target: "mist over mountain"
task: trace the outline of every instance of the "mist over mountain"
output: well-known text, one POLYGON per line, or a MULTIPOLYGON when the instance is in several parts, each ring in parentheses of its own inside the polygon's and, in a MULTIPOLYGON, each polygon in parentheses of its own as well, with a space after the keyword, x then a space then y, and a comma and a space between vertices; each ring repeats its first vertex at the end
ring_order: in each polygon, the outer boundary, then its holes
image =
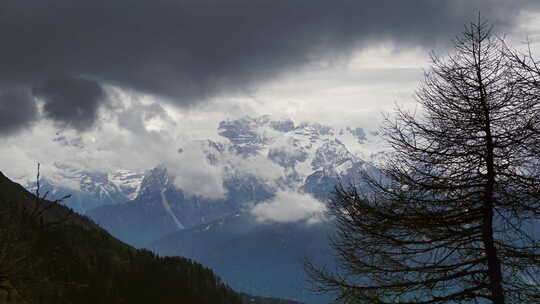
MULTIPOLYGON (((51 179, 45 176, 41 186, 53 197, 72 192, 76 198, 67 202, 68 206, 86 214, 116 237, 136 247, 147 247, 162 255, 185 256, 209 266, 236 290, 262 296, 275 296, 313 303, 322 303, 330 299, 310 292, 303 266, 304 259, 309 258, 321 264, 333 264, 328 241, 333 225, 326 212, 326 200, 331 196, 336 184, 353 182, 362 188, 360 174, 379 174, 374 164, 384 152, 384 147, 376 133, 356 127, 337 129, 316 123, 296 123, 289 119, 278 119, 268 116, 262 116, 220 121, 218 125, 219 140, 200 140, 179 148, 176 161, 166 160, 161 164, 142 173, 121 169, 106 173, 95 173, 78 170, 66 165, 55 164, 58 173, 51 179)), ((30 189, 36 185, 30 183, 26 186, 30 189)))
MULTIPOLYGON (((77 211, 86 211, 102 205, 112 205, 136 199, 141 195, 148 195, 157 188, 165 186, 181 190, 184 195, 192 199, 221 201, 235 193, 234 185, 239 184, 255 188, 262 187, 268 192, 287 191, 314 193, 313 186, 323 178, 350 178, 359 170, 370 170, 371 164, 383 150, 380 139, 376 133, 357 128, 336 129, 316 123, 296 123, 289 119, 274 119, 269 116, 262 116, 223 121, 218 124, 217 132, 222 140, 199 140, 177 148, 178 156, 176 160, 165 160, 158 167, 167 171, 166 175, 154 167, 148 167, 146 173, 118 168, 107 172, 78 169, 75 165, 62 164, 61 160, 53 164, 43 164, 54 168, 52 175, 43 174, 41 182, 53 197, 60 195, 59 191, 69 192, 75 196, 84 195, 87 203, 81 204, 79 199, 66 202, 77 211), (200 157, 207 166, 199 168, 200 163, 195 163, 190 167, 193 153, 200 157)), ((24 182, 26 188, 31 189, 36 186, 33 176, 18 179, 24 182)), ((252 201, 259 201, 266 197, 248 199, 252 201)), ((324 198, 323 190, 316 198, 324 198)))
MULTIPOLYGON (((426 214, 423 200, 409 208, 403 204, 404 197, 432 197, 423 181, 437 178, 437 195, 451 196, 484 193, 482 208, 461 208, 461 196, 449 210, 459 211, 474 224, 461 226, 454 216, 447 223, 472 232, 481 214, 485 252, 490 283, 455 294, 458 300, 492 288, 504 302, 503 289, 496 286, 506 272, 498 261, 496 240, 488 236, 498 233, 493 213, 496 202, 497 176, 504 170, 512 170, 513 161, 497 155, 498 132, 517 129, 526 143, 531 126, 509 123, 490 133, 500 114, 474 112, 508 92, 505 100, 535 101, 540 71, 534 58, 540 47, 540 0, 419 0, 412 2, 384 0, 281 0, 175 0, 141 1, 5 0, 0 9, 0 30, 4 41, 0 59, 0 221, 23 235, 10 239, 13 244, 21 241, 24 255, 29 237, 40 234, 39 250, 31 253, 42 264, 28 264, 42 278, 68 279, 92 288, 80 290, 18 288, 47 303, 162 303, 169 302, 227 304, 321 304, 331 302, 336 294, 314 294, 304 267, 307 259, 323 269, 343 271, 343 286, 383 282, 375 288, 366 286, 368 303, 388 288, 397 292, 379 300, 412 302, 426 300, 403 289, 417 274, 433 276, 429 267, 417 267, 397 277, 394 267, 416 263, 418 258, 397 259, 406 263, 393 263, 385 253, 403 255, 406 250, 386 251, 387 237, 368 246, 369 239, 351 242, 352 256, 340 262, 339 237, 355 236, 356 229, 339 232, 342 217, 379 239, 382 233, 419 225, 415 214, 426 214), (31 231, 43 223, 40 218, 27 227, 17 220, 17 204, 32 201, 31 192, 51 202, 53 209, 75 214, 79 225, 49 233, 31 231), (482 131, 453 137, 458 166, 452 160, 442 171, 458 169, 464 172, 450 177, 478 173, 479 183, 443 182, 435 173, 451 141, 440 138, 476 127, 482 131), (485 37, 470 45, 481 50, 491 34, 501 45, 486 52, 474 51, 472 61, 465 60, 465 68, 445 63, 459 63, 465 43, 476 35, 485 37), (378 280, 387 271, 375 263, 374 278, 356 280, 356 270, 379 260, 391 268, 386 279, 378 280), (369 184, 396 198, 383 215, 383 205, 369 184), (482 105, 465 106, 448 112, 448 104, 480 100, 482 105), (414 166, 427 158, 434 158, 424 174, 414 166), (468 141, 488 142, 485 151, 478 153, 478 147, 468 141), (484 55, 509 64, 484 64, 484 55), (429 110, 440 103, 441 115, 432 117, 429 110), (498 71, 484 77, 478 71, 491 67, 498 71), (366 260, 352 264, 364 248, 366 260), (411 169, 392 174, 392 166, 401 169, 411 165, 411 169), (433 156, 409 158, 431 150, 433 156), (356 201, 376 204, 361 209, 356 201), (460 149, 472 150, 473 162, 460 149), (425 142, 418 137, 428 133, 434 136, 425 142), (456 75, 431 81, 455 70, 456 75), (372 209, 375 215, 372 222, 365 220, 372 209), (467 79, 445 87, 444 82, 467 79), (477 87, 493 86, 495 93, 477 87), (459 186, 450 191, 447 184, 459 186), (397 278, 398 285, 387 284, 397 278)), ((447 299, 439 282, 424 281, 435 302, 447 299)), ((428 216, 427 235, 440 234, 440 216, 428 216)), ((7 289, 14 281, 0 275, 0 301, 12 296, 7 289)), ((534 143, 515 150, 519 157, 534 157, 534 143)), ((340 298, 342 302, 354 302, 363 286, 354 286, 354 290, 340 298)), ((522 187, 502 195, 529 196, 527 177, 522 187)), ((520 117, 536 109, 525 106, 511 122, 536 122, 520 117)), ((0 241, 0 273, 5 264, 4 251, 15 247, 0 241)), ((1 224, 0 238, 14 235, 1 224)), ((453 259, 446 257, 434 266, 436 270, 453 259)), ((466 268, 462 262, 451 270, 466 268)), ((431 244, 420 237, 419 245, 431 244)), ((524 106, 516 101, 509 108, 524 106)), ((517 200, 520 207, 527 198, 517 200)))
POLYGON ((158 167, 148 171, 142 182, 138 196, 133 200, 123 204, 103 206, 89 211, 88 215, 116 236, 136 246, 144 246, 172 232, 195 226, 241 212, 244 206, 253 200, 263 200, 271 197, 271 193, 262 184, 258 184, 256 178, 230 179, 225 186, 229 189, 229 195, 226 199, 216 200, 202 197, 190 196, 172 184, 172 178, 165 167, 158 167))
MULTIPOLYGON (((320 222, 324 211, 324 201, 331 193, 338 180, 345 182, 358 180, 359 172, 375 170, 372 164, 381 148, 377 135, 359 128, 349 128, 338 130, 315 123, 296 124, 290 119, 273 119, 267 116, 253 118, 248 117, 220 122, 217 131, 223 140, 207 140, 193 142, 191 146, 178 148, 178 163, 168 162, 142 173, 120 170, 109 173, 94 173, 77 170, 65 165, 55 164, 60 174, 52 179, 45 175, 42 184, 52 198, 69 192, 75 197, 66 203, 76 211, 85 212, 117 236, 138 246, 143 246, 176 230, 192 227, 235 214, 247 214, 261 221, 289 222, 300 221, 320 222), (190 157, 184 158, 184 154, 200 153, 209 169, 191 166, 190 157), (210 181, 217 181, 212 187, 210 181)), ((33 189, 34 183, 28 183, 26 188, 33 189)))
MULTIPOLYGON (((69 166, 57 163, 53 164, 58 170, 60 176, 46 177, 40 179, 40 187, 43 194, 48 192, 48 197, 52 199, 57 199, 69 194, 71 197, 68 204, 69 207, 80 213, 84 213, 88 210, 104 205, 112 205, 122 203, 135 198, 137 196, 144 174, 127 170, 117 170, 110 173, 90 172, 77 169, 69 166)), ((36 181, 29 181, 24 185, 30 192, 35 192, 37 185, 36 181)))

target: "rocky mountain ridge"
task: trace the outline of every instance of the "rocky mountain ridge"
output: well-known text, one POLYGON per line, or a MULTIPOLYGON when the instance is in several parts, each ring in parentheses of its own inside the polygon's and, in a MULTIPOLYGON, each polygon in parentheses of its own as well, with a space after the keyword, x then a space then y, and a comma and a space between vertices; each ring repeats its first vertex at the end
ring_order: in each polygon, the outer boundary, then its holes
POLYGON ((247 118, 220 122, 218 130, 224 141, 207 140, 197 142, 209 165, 221 168, 223 185, 225 195, 221 198, 211 198, 193 194, 187 189, 179 187, 175 182, 176 176, 164 164, 146 172, 141 182, 137 197, 128 203, 114 206, 103 206, 90 211, 88 215, 121 238, 138 246, 143 246, 176 230, 193 227, 235 214, 249 214, 258 203, 265 202, 271 210, 274 203, 279 203, 286 206, 296 202, 275 202, 276 193, 287 193, 296 197, 307 196, 313 204, 319 204, 322 212, 325 199, 330 195, 337 183, 357 180, 359 172, 368 172, 377 170, 368 160, 364 160, 360 156, 370 151, 365 147, 377 138, 368 138, 361 129, 348 129, 337 131, 327 126, 305 123, 296 125, 290 120, 272 120, 266 116, 255 118, 247 118), (356 152, 351 151, 343 141, 355 141, 356 152))
MULTIPOLYGON (((324 303, 323 299, 307 291, 306 278, 300 260, 305 254, 316 252, 314 258, 325 263, 331 261, 327 240, 331 225, 325 221, 325 200, 329 198, 336 184, 352 182, 361 187, 360 173, 379 174, 372 162, 380 156, 381 147, 378 135, 359 128, 346 128, 338 130, 316 123, 295 124, 292 120, 278 120, 263 116, 255 118, 248 117, 220 122, 217 132, 222 139, 197 141, 178 149, 178 163, 165 163, 147 171, 142 176, 125 170, 120 174, 95 175, 102 178, 93 180, 81 174, 78 182, 87 193, 108 197, 117 191, 127 198, 125 203, 110 202, 87 211, 87 215, 118 238, 137 247, 150 247, 163 255, 183 255, 208 264, 240 291, 266 296, 275 295, 312 303, 324 303), (182 157, 195 151, 199 152, 204 163, 200 170, 215 168, 224 193, 222 197, 208 197, 198 194, 177 182, 189 178, 190 171, 183 170, 191 159, 182 157), (286 284, 274 280, 279 273, 293 280, 286 284), (258 284, 244 279, 251 271, 256 276, 258 284), (87 185, 86 181, 95 181, 96 186, 87 185)), ((200 184, 205 179, 197 179, 200 184)))
MULTIPOLYGON (((223 140, 217 141, 208 140, 192 143, 199 146, 210 165, 223 167, 223 175, 222 180, 228 196, 237 191, 231 185, 242 183, 244 187, 265 188, 266 193, 281 190, 299 191, 310 193, 319 198, 325 197, 321 191, 315 191, 318 186, 330 180, 353 178, 361 170, 372 170, 372 160, 376 158, 380 150, 380 140, 376 133, 365 131, 361 128, 347 128, 338 130, 316 123, 306 123, 296 124, 290 119, 273 119, 269 116, 248 117, 220 122, 217 131, 223 140), (261 167, 248 168, 255 164, 261 167)), ((156 173, 155 169, 150 169, 144 173, 121 169, 108 173, 82 171, 63 164, 54 164, 61 178, 50 178, 45 176, 41 183, 44 190, 49 191, 52 198, 70 193, 73 197, 69 203, 72 208, 82 213, 103 205, 113 205, 133 200, 156 190, 169 189, 166 193, 174 192, 174 176, 167 176, 168 180, 158 179, 150 183, 156 173)), ((25 187, 31 191, 35 189, 35 182, 26 182, 25 187)), ((201 205, 201 201, 209 199, 202 197, 193 197, 194 203, 201 205)), ((175 189, 190 197, 189 189, 175 189)), ((165 197, 174 204, 175 200, 165 197)), ((166 204, 161 204, 165 209, 166 204)))
MULTIPOLYGON (((144 174, 140 172, 136 172, 123 169, 116 170, 110 173, 95 172, 91 172, 74 168, 74 167, 59 163, 52 164, 57 174, 51 177, 45 176, 40 179, 40 189, 41 193, 49 192, 48 198, 55 199, 62 197, 68 194, 72 197, 67 201, 69 207, 80 213, 84 213, 87 211, 102 205, 110 205, 119 204, 134 199, 138 194, 139 190, 144 174)), ((27 179, 23 184, 26 189, 34 193, 37 187, 36 180, 31 181, 27 179)))

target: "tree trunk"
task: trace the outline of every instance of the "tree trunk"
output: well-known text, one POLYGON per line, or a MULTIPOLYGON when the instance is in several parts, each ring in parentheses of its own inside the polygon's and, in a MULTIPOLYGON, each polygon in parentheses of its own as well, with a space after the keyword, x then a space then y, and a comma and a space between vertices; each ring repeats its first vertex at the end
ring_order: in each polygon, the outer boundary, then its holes
MULTIPOLYGON (((487 181, 483 205, 482 239, 483 239, 485 253, 487 258, 488 274, 493 303, 498 304, 504 304, 505 300, 504 291, 502 285, 502 276, 501 267, 494 241, 493 222, 494 207, 493 200, 493 196, 495 181, 494 148, 493 138, 491 132, 491 124, 489 112, 485 94, 482 89, 481 97, 484 108, 486 141, 486 153, 487 181)), ((482 86, 482 81, 480 77, 480 83, 482 86)))

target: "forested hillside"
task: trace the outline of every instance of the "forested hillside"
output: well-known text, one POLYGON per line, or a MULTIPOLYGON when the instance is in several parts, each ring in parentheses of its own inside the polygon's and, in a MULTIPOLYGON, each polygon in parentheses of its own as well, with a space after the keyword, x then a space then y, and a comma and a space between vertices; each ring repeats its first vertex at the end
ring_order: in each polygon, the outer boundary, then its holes
POLYGON ((85 217, 73 213, 67 208, 52 202, 37 199, 22 187, 12 182, 0 172, 0 284, 1 294, 0 303, 76 303, 80 304, 87 303, 213 303, 233 304, 241 303, 241 297, 217 278, 211 270, 188 259, 177 257, 159 257, 147 250, 138 250, 119 241, 85 217))

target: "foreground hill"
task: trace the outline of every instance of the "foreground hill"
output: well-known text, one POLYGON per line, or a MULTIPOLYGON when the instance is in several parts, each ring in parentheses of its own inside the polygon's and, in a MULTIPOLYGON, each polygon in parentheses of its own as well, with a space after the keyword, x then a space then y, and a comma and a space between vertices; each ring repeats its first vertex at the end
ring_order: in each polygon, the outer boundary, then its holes
POLYGON ((120 242, 87 218, 73 213, 68 208, 43 200, 38 200, 21 186, 10 181, 0 171, 0 303, 22 303, 24 299, 31 303, 90 303, 94 304, 99 303, 205 303, 242 304, 242 298, 215 276, 211 270, 188 259, 177 257, 159 257, 147 250, 139 250, 120 242))

